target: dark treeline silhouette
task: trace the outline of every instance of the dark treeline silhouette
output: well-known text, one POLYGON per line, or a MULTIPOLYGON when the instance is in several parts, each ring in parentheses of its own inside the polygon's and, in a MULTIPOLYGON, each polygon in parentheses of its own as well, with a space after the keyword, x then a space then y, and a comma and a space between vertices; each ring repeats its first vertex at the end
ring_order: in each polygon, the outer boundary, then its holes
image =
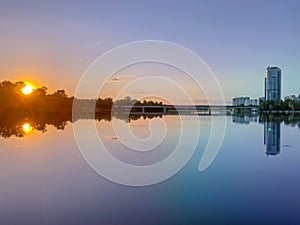
POLYGON ((114 101, 114 105, 115 107, 122 106, 132 106, 131 110, 130 111, 131 113, 142 112, 142 109, 136 106, 154 106, 153 108, 151 108, 145 109, 145 112, 148 113, 161 113, 163 112, 163 108, 159 107, 164 105, 162 102, 159 102, 151 100, 146 100, 140 101, 136 99, 132 99, 132 98, 128 96, 122 99, 114 101), (154 108, 155 106, 159 106, 156 108, 154 108))
POLYGON ((0 103, 1 101, 0 109, 0 113, 7 110, 30 111, 35 110, 33 111, 46 110, 50 111, 61 110, 59 111, 66 110, 72 110, 73 97, 68 97, 64 90, 58 90, 51 94, 47 94, 47 88, 43 86, 43 87, 35 89, 30 95, 23 95, 22 90, 26 84, 22 81, 17 82, 13 83, 9 81, 4 81, 0 83, 0 103))
MULTIPOLYGON (((26 86, 25 82, 21 81, 14 83, 8 81, 4 81, 0 83, 0 112, 16 110, 21 111, 72 111, 74 97, 70 97, 66 94, 65 90, 58 90, 52 93, 47 93, 47 87, 36 88, 30 95, 26 95, 22 93, 22 89, 26 86)), ((111 110, 113 102, 111 98, 102 99, 98 98, 97 100, 81 99, 76 99, 77 102, 80 102, 82 108, 89 106, 97 107, 100 111, 111 110)))
POLYGON ((146 109, 146 111, 154 113, 161 113, 163 110, 164 109, 158 107, 161 106, 165 105, 161 102, 159 102, 151 100, 146 100, 140 101, 136 99, 132 99, 132 98, 128 96, 123 99, 117 100, 114 102, 114 106, 132 106, 130 112, 141 112, 141 108, 135 107, 136 106, 158 106, 157 108, 146 109))
POLYGON ((146 100, 140 101, 136 99, 132 99, 132 98, 128 96, 123 99, 117 100, 114 102, 114 105, 118 106, 119 105, 125 105, 130 106, 128 105, 135 106, 161 106, 164 104, 161 102, 155 102, 152 100, 148 100, 148 101, 146 100))
POLYGON ((142 102, 135 99, 131 99, 130 97, 126 97, 123 99, 117 100, 113 102, 112 98, 99 99, 75 99, 74 97, 70 97, 66 94, 65 90, 58 90, 53 93, 47 93, 47 87, 44 86, 36 89, 28 95, 23 94, 22 89, 26 86, 25 82, 21 81, 14 83, 8 81, 4 81, 0 83, 0 112, 9 110, 28 111, 72 111, 73 103, 77 104, 76 111, 77 109, 81 115, 83 111, 84 112, 90 112, 95 111, 99 114, 110 113, 113 105, 132 105, 141 106, 143 105, 160 106, 164 104, 161 102, 147 101, 145 100, 142 102))

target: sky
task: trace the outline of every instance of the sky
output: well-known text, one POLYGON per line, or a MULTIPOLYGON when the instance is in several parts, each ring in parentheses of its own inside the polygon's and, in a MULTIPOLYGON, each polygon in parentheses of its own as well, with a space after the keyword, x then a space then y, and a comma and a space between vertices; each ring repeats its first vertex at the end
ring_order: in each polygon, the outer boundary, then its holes
MULTIPOLYGON (((66 1, 2 0, 0 6, 0 80, 10 80, 14 81, 23 80, 30 81, 39 86, 45 85, 52 91, 59 89, 65 89, 69 95, 73 95, 81 76, 92 62, 107 51, 117 46, 131 42, 143 40, 162 40, 172 42, 183 46, 193 51, 203 59, 215 74, 223 90, 226 102, 230 102, 233 96, 249 96, 255 98, 263 96, 263 82, 265 74, 265 70, 268 65, 277 66, 282 69, 283 96, 300 93, 300 75, 298 66, 300 61, 300 13, 300 1, 265 1, 225 0, 195 1, 66 1)), ((118 82, 108 82, 106 89, 114 93, 118 92, 120 83, 125 83, 137 77, 141 72, 123 75, 121 70, 117 76, 118 82)), ((166 70, 162 69, 162 73, 168 73, 168 77, 172 79, 172 70, 166 70)), ((178 81, 186 82, 186 77, 177 75, 178 81)), ((195 92, 192 97, 197 100, 201 99, 195 92)), ((183 103, 183 98, 177 103, 183 103)), ((174 94, 171 89, 169 95, 174 94)), ((150 69, 147 65, 144 69, 150 69)))

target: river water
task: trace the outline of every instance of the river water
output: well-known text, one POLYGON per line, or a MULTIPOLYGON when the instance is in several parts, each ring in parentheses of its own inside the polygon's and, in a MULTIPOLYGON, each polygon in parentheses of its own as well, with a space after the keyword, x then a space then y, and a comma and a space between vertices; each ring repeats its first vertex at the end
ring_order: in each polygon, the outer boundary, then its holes
MULTIPOLYGON (((203 172, 199 172, 199 163, 203 155, 211 127, 211 117, 184 116, 190 134, 199 128, 195 120, 200 120, 201 131, 198 144, 192 157, 181 170, 169 179, 154 185, 138 187, 125 186, 112 182, 97 174, 83 158, 74 138, 73 124, 69 122, 59 129, 49 125, 41 131, 31 128, 30 121, 25 125, 20 124, 25 131, 23 137, 10 136, 0 138, 1 147, 0 154, 0 216, 1 224, 118 224, 300 224, 300 182, 299 178, 300 168, 300 122, 294 122, 288 125, 282 122, 269 122, 253 117, 218 116, 214 117, 217 125, 226 120, 226 128, 224 140, 217 156, 211 165, 203 172)), ((117 119, 96 121, 96 127, 99 136, 112 155, 127 163, 139 166, 159 162, 172 153, 179 139, 181 125, 179 115, 151 118, 139 118, 129 121, 117 119), (163 122, 167 125, 167 132, 165 139, 155 150, 144 153, 128 150, 120 141, 112 129, 112 122, 119 126, 129 125, 133 133, 139 138, 146 138, 152 133, 148 126, 152 122, 152 131, 163 122)), ((88 130, 89 120, 77 120, 76 126, 88 130)))

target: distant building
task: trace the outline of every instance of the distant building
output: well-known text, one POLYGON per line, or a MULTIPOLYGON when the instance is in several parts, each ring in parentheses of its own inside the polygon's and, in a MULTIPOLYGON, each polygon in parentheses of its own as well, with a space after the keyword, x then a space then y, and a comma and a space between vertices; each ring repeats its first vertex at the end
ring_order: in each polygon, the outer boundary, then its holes
POLYGON ((250 98, 249 97, 245 97, 244 100, 244 106, 249 106, 250 104, 250 98))
POLYGON ((260 97, 259 100, 259 102, 267 100, 264 98, 266 97, 260 97))
POLYGON ((258 106, 258 100, 256 99, 250 99, 250 97, 235 97, 237 98, 233 98, 232 103, 233 106, 258 106))
POLYGON ((272 67, 268 66, 266 70, 265 87, 265 100, 281 100, 281 69, 277 67, 272 67))
POLYGON ((256 99, 251 99, 250 101, 250 105, 253 106, 258 106, 259 104, 258 105, 258 100, 256 99))
POLYGON ((248 97, 235 97, 237 98, 233 98, 233 106, 249 106, 250 102, 250 98, 248 97))

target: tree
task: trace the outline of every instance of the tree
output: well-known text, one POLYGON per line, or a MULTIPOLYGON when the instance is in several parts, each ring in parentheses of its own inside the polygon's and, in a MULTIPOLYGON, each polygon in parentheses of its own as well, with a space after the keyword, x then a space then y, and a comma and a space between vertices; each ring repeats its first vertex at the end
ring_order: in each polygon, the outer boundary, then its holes
POLYGON ((289 101, 288 105, 292 110, 294 114, 294 112, 295 110, 297 105, 295 100, 291 100, 292 101, 289 101))
POLYGON ((54 96, 63 98, 67 98, 68 97, 66 93, 65 94, 65 90, 58 90, 54 92, 53 95, 54 96))
POLYGON ((113 103, 113 102, 112 98, 106 98, 104 99, 98 98, 96 102, 96 108, 99 109, 103 109, 107 110, 107 109, 111 110, 113 103))
POLYGON ((39 96, 46 96, 47 92, 47 87, 43 86, 41 87, 43 88, 38 88, 35 90, 34 90, 33 94, 39 96))
POLYGON ((260 101, 259 106, 260 106, 260 110, 264 111, 268 110, 268 105, 266 101, 260 101))

